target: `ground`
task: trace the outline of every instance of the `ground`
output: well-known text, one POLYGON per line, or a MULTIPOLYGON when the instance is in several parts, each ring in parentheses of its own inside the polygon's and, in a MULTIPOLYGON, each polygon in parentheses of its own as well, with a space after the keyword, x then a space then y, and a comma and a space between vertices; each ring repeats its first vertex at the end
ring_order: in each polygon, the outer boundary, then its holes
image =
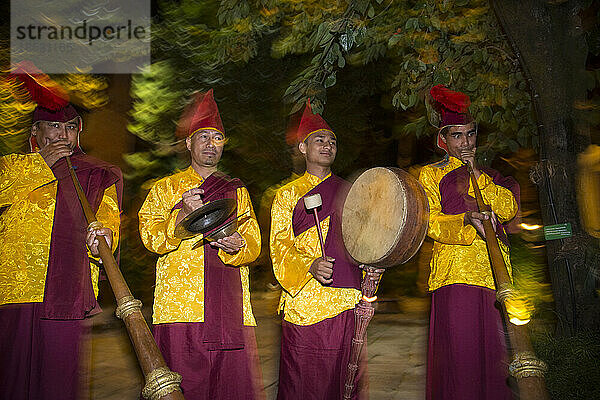
MULTIPOLYGON (((382 302, 377 305, 378 309, 368 328, 368 353, 369 391, 371 400, 420 400, 425 398, 425 376, 428 298, 398 298, 382 302)), ((93 318, 91 398, 95 400, 130 400, 138 399, 142 382, 142 375, 123 324, 114 317, 114 305, 107 300, 102 314, 93 318)), ((280 318, 275 314, 278 292, 259 292, 254 294, 252 299, 257 323, 256 333, 265 388, 268 400, 276 398, 277 388, 280 333, 280 318)), ((143 314, 148 315, 149 311, 146 306, 143 314)))

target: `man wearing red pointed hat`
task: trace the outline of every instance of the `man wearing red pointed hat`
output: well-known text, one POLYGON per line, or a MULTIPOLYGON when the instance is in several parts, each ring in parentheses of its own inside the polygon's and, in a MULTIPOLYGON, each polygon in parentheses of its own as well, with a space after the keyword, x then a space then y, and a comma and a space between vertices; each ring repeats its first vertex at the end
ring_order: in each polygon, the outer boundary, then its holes
MULTIPOLYGON (((283 289, 278 310, 283 313, 278 399, 338 399, 342 398, 354 327, 353 309, 360 299, 361 270, 344 249, 341 233, 341 215, 344 199, 350 185, 344 180, 333 174, 331 168, 337 153, 337 142, 336 135, 321 116, 313 113, 309 103, 304 110, 297 132, 296 143, 306 162, 306 172, 297 179, 284 185, 276 192, 271 211, 270 251, 274 273, 283 289), (317 229, 313 215, 305 208, 303 198, 319 193, 323 203, 319 210, 320 227, 325 243, 326 260, 322 255, 317 229)), ((366 346, 364 346, 352 399, 367 398, 366 369, 366 346)))
POLYGON ((247 189, 239 179, 231 178, 217 170, 226 138, 212 90, 199 95, 184 116, 177 132, 178 136, 183 136, 191 156, 191 166, 185 170, 158 180, 151 189, 139 212, 139 229, 142 240, 147 249, 158 254, 153 314, 153 334, 168 366, 182 376, 181 388, 186 399, 264 399, 264 394, 254 331, 255 322, 250 301, 248 265, 259 256, 261 245, 260 231, 247 189), (190 213, 210 202, 226 198, 235 199, 236 207, 235 217, 245 216, 235 233, 210 244, 200 235, 181 240, 175 236, 175 227, 190 213))
POLYGON ((484 236, 482 221, 490 217, 479 212, 470 182, 466 162, 471 165, 484 200, 493 210, 492 218, 506 265, 510 270, 510 263, 506 224, 517 215, 519 200, 519 186, 515 180, 492 169, 478 165, 475 159, 477 131, 477 125, 469 112, 470 98, 463 93, 451 91, 440 84, 431 89, 432 109, 430 119, 438 129, 437 143, 447 154, 441 161, 422 167, 419 179, 428 197, 430 212, 428 234, 434 241, 429 289, 432 293, 428 353, 426 396, 428 400, 507 400, 512 398, 507 382, 508 373, 505 341, 500 311, 495 306, 496 299, 495 286, 484 236))
POLYGON ((34 112, 30 140, 33 150, 27 154, 11 154, 0 158, 0 207, 6 208, 0 216, 0 337, 0 386, 3 399, 81 399, 87 397, 87 369, 89 354, 85 357, 84 335, 90 326, 83 320, 101 311, 97 302, 99 262, 89 260, 98 256, 96 235, 103 235, 116 250, 119 232, 122 179, 119 168, 82 153, 78 142, 81 129, 81 118, 75 109, 66 99, 66 93, 41 72, 26 64, 16 69, 10 76, 23 82, 37 106, 34 112), (65 156, 69 156, 86 195, 104 228, 88 227, 71 178, 65 156))

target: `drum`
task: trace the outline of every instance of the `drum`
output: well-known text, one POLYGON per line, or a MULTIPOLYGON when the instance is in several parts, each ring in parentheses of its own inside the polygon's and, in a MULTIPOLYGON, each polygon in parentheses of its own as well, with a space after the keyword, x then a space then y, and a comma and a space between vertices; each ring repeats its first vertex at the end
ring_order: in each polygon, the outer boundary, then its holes
POLYGON ((419 249, 427 232, 429 213, 428 201, 424 190, 418 181, 408 173, 398 168, 377 167, 365 171, 354 181, 346 198, 342 214, 342 233, 344 244, 349 254, 359 263, 386 268, 407 262, 419 249))

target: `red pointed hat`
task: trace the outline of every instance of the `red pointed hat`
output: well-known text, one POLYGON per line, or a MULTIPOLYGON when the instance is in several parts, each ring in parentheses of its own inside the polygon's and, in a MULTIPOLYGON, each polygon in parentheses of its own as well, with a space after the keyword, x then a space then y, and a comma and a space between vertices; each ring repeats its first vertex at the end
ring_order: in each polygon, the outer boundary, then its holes
POLYGON ((176 137, 187 137, 191 136, 196 132, 203 129, 210 129, 215 130, 224 135, 225 134, 218 108, 213 96, 213 88, 206 92, 197 94, 193 103, 184 114, 178 125, 176 133, 176 137))
MULTIPOLYGON (((25 87, 31 98, 37 105, 33 112, 32 123, 40 121, 61 122, 66 122, 80 116, 74 107, 69 101, 69 97, 66 91, 46 74, 36 68, 34 64, 28 61, 23 61, 15 66, 7 78, 13 82, 21 82, 25 87)), ((30 140, 31 151, 35 151, 38 146, 35 137, 31 135, 30 140)), ((82 121, 80 117, 79 122, 79 131, 82 131, 82 121)))
POLYGON ((433 109, 430 118, 431 123, 439 129, 437 140, 437 146, 447 151, 447 145, 442 141, 440 133, 442 129, 451 126, 462 126, 467 125, 474 120, 469 112, 470 100, 469 96, 460 92, 450 90, 442 85, 436 85, 430 89, 430 96, 433 109))
POLYGON ((335 136, 335 134, 329 126, 322 117, 318 114, 313 114, 309 99, 307 103, 301 118, 296 134, 296 139, 298 143, 304 141, 312 134, 318 131, 323 130, 327 131, 331 133, 335 136))

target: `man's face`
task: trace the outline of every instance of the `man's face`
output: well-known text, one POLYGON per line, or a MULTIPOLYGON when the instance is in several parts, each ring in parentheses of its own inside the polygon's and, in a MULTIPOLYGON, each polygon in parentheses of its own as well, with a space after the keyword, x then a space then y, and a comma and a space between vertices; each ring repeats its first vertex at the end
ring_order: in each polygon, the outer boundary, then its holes
POLYGON ((449 155, 461 159, 461 152, 465 150, 473 150, 476 146, 477 131, 475 122, 471 122, 469 125, 451 127, 447 128, 446 133, 441 135, 441 139, 447 146, 449 155))
POLYGON ((66 140, 71 149, 75 148, 78 144, 79 126, 80 126, 79 121, 80 117, 76 117, 69 121, 65 122, 43 121, 39 121, 34 124, 32 128, 32 135, 36 137, 37 143, 40 149, 42 149, 51 143, 61 140, 66 140))
POLYGON ((186 138, 186 145, 191 154, 192 162, 197 165, 205 167, 215 167, 219 161, 222 155, 225 138, 221 133, 211 129, 204 129, 197 132, 190 137, 186 138))
POLYGON ((310 163, 325 167, 330 167, 333 163, 335 159, 337 151, 337 142, 335 136, 330 132, 322 130, 312 134, 303 142, 299 143, 299 151, 305 156, 307 163, 310 163))

